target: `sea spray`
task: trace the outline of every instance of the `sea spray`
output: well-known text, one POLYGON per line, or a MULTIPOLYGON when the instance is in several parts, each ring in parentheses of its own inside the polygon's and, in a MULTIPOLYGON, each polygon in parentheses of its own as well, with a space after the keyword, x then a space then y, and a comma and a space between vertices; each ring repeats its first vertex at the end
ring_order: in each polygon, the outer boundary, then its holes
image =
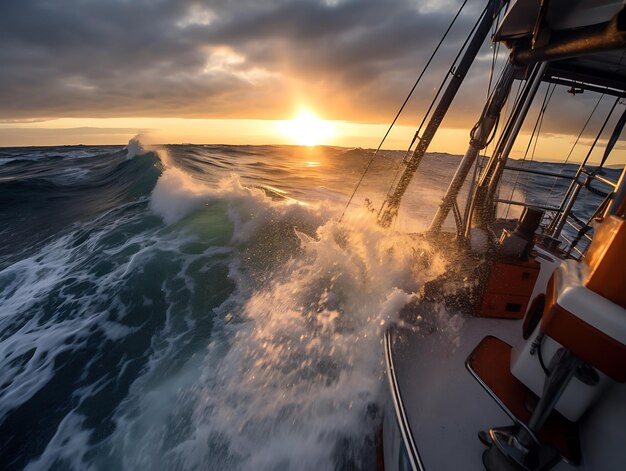
MULTIPOLYGON (((413 327, 426 335, 432 328, 449 332, 452 348, 460 319, 440 306, 419 302, 423 284, 446 269, 441 257, 424 240, 377 228, 371 215, 358 208, 365 196, 380 205, 403 152, 387 154, 389 158, 375 161, 342 225, 335 222, 370 156, 366 151, 330 147, 182 145, 147 147, 137 153, 121 146, 1 149, 0 175, 0 351, 4 359, 0 364, 0 462, 31 469, 245 469, 368 468, 372 464, 384 377, 380 340, 382 331, 393 322, 417 321, 413 327), (420 310, 402 307, 419 303, 420 310)), ((413 233, 425 227, 459 159, 441 155, 423 159, 424 175, 406 193, 400 225, 413 233)), ((540 199, 548 197, 542 177, 519 180, 516 191, 531 189, 540 199)), ((592 194, 580 202, 583 213, 597 202, 592 194)), ((555 172, 553 164, 536 164, 555 172)), ((567 190, 557 181, 555 192, 567 190)))
POLYGON ((423 282, 440 273, 442 263, 432 263, 417 279, 412 271, 416 249, 428 250, 427 243, 381 230, 367 214, 350 218, 350 224, 340 225, 332 219, 338 210, 325 211, 318 206, 271 200, 262 191, 243 187, 236 177, 228 178, 212 189, 187 182, 188 177, 177 169, 167 168, 154 190, 151 208, 171 224, 182 219, 186 212, 223 198, 228 206, 227 212, 234 229, 230 243, 234 251, 229 274, 238 287, 231 297, 214 311, 218 322, 202 356, 189 361, 173 380, 158 381, 159 361, 152 362, 152 371, 137 380, 133 393, 118 415, 116 432, 110 438, 111 453, 124 468, 157 466, 165 462, 167 468, 266 469, 326 469, 343 464, 360 467, 372 465, 383 372, 380 336, 388 324, 396 321, 401 307, 407 303, 423 282), (293 247, 286 259, 278 254, 284 246, 293 247), (177 208, 172 219, 170 209, 177 208))
POLYGON ((153 211, 162 217, 165 223, 170 224, 177 222, 187 214, 205 203, 209 194, 206 188, 200 184, 195 182, 180 169, 173 167, 168 167, 158 181, 151 198, 150 206, 153 211))
POLYGON ((146 152, 146 147, 142 141, 142 137, 139 133, 131 139, 128 143, 126 147, 127 159, 131 159, 146 152))

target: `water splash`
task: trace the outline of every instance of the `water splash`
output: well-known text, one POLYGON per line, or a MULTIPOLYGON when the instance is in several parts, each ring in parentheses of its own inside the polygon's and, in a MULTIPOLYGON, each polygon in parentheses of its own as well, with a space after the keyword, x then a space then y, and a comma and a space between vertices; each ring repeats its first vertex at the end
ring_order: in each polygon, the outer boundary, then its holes
MULTIPOLYGON (((223 199, 228 205, 228 213, 234 230, 231 242, 237 254, 230 266, 230 277, 236 281, 237 291, 215 311, 218 324, 204 352, 199 352, 173 377, 160 381, 164 354, 152 364, 151 370, 136 383, 134 393, 117 419, 118 427, 109 444, 123 468, 161 466, 186 469, 327 469, 347 463, 360 467, 372 463, 383 372, 381 349, 381 333, 424 282, 440 273, 442 265, 436 263, 416 276, 413 270, 416 251, 430 250, 426 245, 407 236, 383 232, 366 214, 352 218, 351 226, 339 225, 331 219, 337 211, 270 200, 260 191, 242 187, 237 179, 227 179, 212 192, 204 192, 205 199, 223 199), (291 247, 283 257, 280 253, 285 246, 291 247)), ((193 201, 199 193, 194 187, 187 194, 193 201)))
POLYGON ((145 154, 146 150, 145 146, 142 142, 144 137, 140 134, 137 135, 130 139, 126 147, 127 159, 131 159, 139 155, 145 154))
POLYGON ((90 172, 88 178, 65 196, 64 205, 87 209, 55 232, 53 237, 6 262, 0 270, 0 350, 10 360, 0 365, 0 432, 7 437, 0 459, 37 469, 123 469, 132 468, 217 469, 368 468, 374 458, 374 437, 379 421, 383 368, 380 339, 383 331, 426 282, 442 272, 444 264, 423 240, 380 229, 365 211, 354 210, 341 226, 334 222, 344 204, 345 175, 354 175, 366 153, 345 156, 342 150, 322 149, 322 156, 293 154, 290 161, 270 155, 271 151, 292 152, 292 148, 237 148, 237 175, 232 174, 234 158, 222 147, 170 146, 167 152, 151 150, 128 161, 119 148, 82 160, 90 172), (424 251, 429 254, 430 265, 414 263, 424 251), (302 166, 313 158, 322 163, 317 167, 302 166), (283 197, 258 187, 278 188, 283 197))

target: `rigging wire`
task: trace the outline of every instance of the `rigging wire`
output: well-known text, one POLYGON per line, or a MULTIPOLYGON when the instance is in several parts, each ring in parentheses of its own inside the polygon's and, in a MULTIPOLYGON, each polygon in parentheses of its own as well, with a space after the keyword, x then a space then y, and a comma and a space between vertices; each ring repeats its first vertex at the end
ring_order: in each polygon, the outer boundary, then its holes
MULTIPOLYGON (((539 112, 524 154, 523 162, 526 162, 529 151, 534 139, 533 149, 529 163, 533 162, 537 145, 539 138, 546 110, 552 98, 553 93, 556 88, 556 84, 548 84, 539 112)), ((520 173, 518 170, 509 200, 512 202, 519 179, 521 171, 520 173)), ((504 218, 507 218, 512 205, 508 204, 504 218)))
POLYGON ((456 55, 449 70, 440 85, 437 92, 434 97, 421 121, 411 145, 415 142, 416 138, 419 138, 419 134, 432 110, 449 77, 454 74, 456 65, 462 53, 465 49, 469 41, 473 36, 476 29, 487 10, 487 6, 485 8, 473 26, 456 55))
POLYGON ((376 150, 370 159, 363 172, 338 221, 341 222, 357 191, 375 158, 406 105, 431 63, 462 11, 468 0, 464 0, 449 26, 447 28, 428 60, 414 84, 397 113, 392 122, 388 128, 376 150))
MULTIPOLYGON (((473 35, 481 20, 487 10, 487 6, 486 6, 464 41, 445 76, 441 82, 438 89, 421 121, 421 122, 411 141, 409 146, 401 162, 397 168, 395 174, 387 191, 387 197, 389 196, 396 183, 404 164, 405 164, 415 142, 419 139, 419 135, 425 123, 450 76, 454 74, 455 66, 469 41, 473 35)), ((378 211, 379 216, 388 198, 385 198, 378 211)))
MULTIPOLYGON (((483 172, 489 163, 496 155, 498 159, 500 159, 502 139, 506 138, 506 134, 514 119, 516 110, 520 104, 522 97, 522 92, 525 88, 529 78, 525 78, 518 81, 517 89, 510 113, 508 111, 510 101, 508 98, 506 101, 504 113, 505 120, 501 129, 494 149, 494 153, 486 163, 482 166, 478 175, 478 182, 482 181, 484 177, 483 172)), ((471 216, 472 208, 469 208, 468 213, 468 221, 471 216)), ((488 141, 489 144, 495 137, 495 132, 488 141)), ((497 126, 501 120, 500 118, 496 124, 496 130, 497 126)), ((478 189, 477 187, 474 191, 474 197, 478 189)), ((502 74, 505 73, 503 69, 502 74)), ((475 131, 473 128, 472 133, 475 131)))
POLYGON ((553 87, 543 109, 542 114, 541 120, 538 127, 537 134, 533 147, 533 150, 531 156, 530 162, 532 163, 534 160, 535 153, 543 122, 545 115, 546 108, 547 108, 552 98, 552 96, 556 88, 557 84, 553 84, 553 87))
MULTIPOLYGON (((486 99, 488 104, 493 91, 491 88, 494 83, 493 78, 496 64, 499 57, 500 47, 500 41, 498 41, 493 49, 490 70, 486 99)), ((500 23, 501 16, 505 16, 511 3, 507 1, 505 8, 499 10, 497 16, 494 15, 492 27, 492 37, 495 37, 497 25, 500 23)), ((496 121, 493 127, 492 135, 486 140, 484 155, 487 155, 487 150, 497 133, 498 127, 500 124, 500 114, 498 114, 496 121)), ((476 124, 469 133, 472 140, 474 138, 474 134, 478 124, 476 124)), ((504 66, 500 72, 499 81, 504 73, 504 66)), ((483 119, 484 115, 481 115, 479 122, 483 119)))
MULTIPOLYGON (((578 143, 591 120, 601 102, 605 95, 606 94, 602 93, 599 98, 588 117, 576 139, 569 152, 559 172, 559 176, 562 174, 578 143)), ((552 197, 556 184, 559 178, 555 176, 553 182, 552 186, 548 195, 545 201, 545 205, 547 206, 551 197, 552 197)))
MULTIPOLYGON (((493 49, 492 56, 492 61, 491 63, 489 80, 487 90, 487 100, 491 93, 491 87, 493 83, 493 77, 496 63, 499 56, 501 42, 497 41, 496 46, 491 48, 493 49)), ((508 11, 511 2, 507 1, 504 8, 499 8, 496 15, 494 11, 494 14, 492 24, 492 38, 495 37, 497 27, 500 23, 502 17, 505 16, 508 11)))
MULTIPOLYGON (((489 139, 488 144, 492 142, 497 132, 497 126, 502 123, 497 143, 494 149, 494 153, 499 151, 500 140, 503 138, 504 133, 509 126, 513 117, 513 115, 520 102, 522 93, 521 93, 526 84, 527 79, 518 80, 518 84, 513 103, 509 114, 509 107, 510 101, 508 98, 505 105, 504 114, 503 114, 506 119, 503 121, 499 118, 497 123, 495 127, 496 131, 489 139)), ((472 133, 476 130, 472 129, 472 133)), ((502 74, 505 73, 503 69, 502 74)), ((482 166, 481 168, 481 174, 482 172, 482 166)), ((486 151, 485 156, 486 158, 486 151)), ((479 176, 480 179, 480 173, 479 176)))
POLYGON ((595 147, 612 115, 616 107, 619 103, 620 97, 618 96, 612 106, 596 137, 585 158, 581 164, 580 169, 583 169, 590 157, 595 147))
MULTIPOLYGON (((587 224, 579 218, 575 217, 571 208, 568 217, 571 217, 580 226, 578 232, 574 238, 570 241, 567 253, 570 254, 573 249, 580 253, 582 258, 585 254, 578 249, 576 247, 582 238, 588 231, 592 229, 591 222, 597 213, 598 208, 587 224)), ((589 159, 597 143, 612 115, 614 110, 620 101, 620 97, 617 97, 607 116, 590 149, 580 166, 576 177, 576 179, 583 169, 589 159)), ((606 193, 591 186, 591 181, 594 176, 601 168, 604 163, 604 157, 598 167, 590 173, 585 172, 588 176, 583 184, 584 188, 592 193, 605 198, 605 203, 610 195, 610 193, 606 193)))
POLYGON ((602 170, 619 137, 626 123, 626 109, 620 117, 615 125, 613 132, 611 136, 607 142, 604 153, 601 160, 596 168, 592 173, 594 175, 602 170))
MULTIPOLYGON (((618 96, 609 111, 593 142, 590 147, 585 157, 580 164, 575 176, 571 181, 570 186, 566 192, 562 202, 560 208, 564 208, 565 202, 568 198, 571 198, 576 195, 577 191, 574 186, 582 184, 578 181, 578 177, 585 171, 585 167, 595 148, 598 141, 603 133, 606 126, 612 115, 615 109, 621 98, 618 96)), ((565 222, 567 222, 567 211, 560 214, 558 231, 559 235, 561 230, 564 226, 565 222)), ((551 224, 550 231, 555 230, 552 226, 558 219, 554 219, 551 224)), ((570 245, 570 248, 575 248, 570 245)))
MULTIPOLYGON (((485 146, 482 156, 480 152, 473 166, 473 173, 467 193, 467 199, 465 205, 465 209, 463 217, 463 223, 465 224, 467 220, 470 207, 469 202, 475 186, 477 182, 477 178, 482 169, 482 161, 488 152, 489 145, 491 144, 491 139, 489 139, 485 146)), ((492 56, 486 98, 487 102, 489 101, 492 91, 493 78, 496 64, 499 58, 500 50, 500 42, 498 41, 494 48, 492 46, 492 56)), ((492 29, 492 37, 495 37, 496 28, 500 21, 501 16, 508 11, 509 2, 507 2, 505 9, 501 9, 494 18, 492 29)), ((494 137, 497 133, 498 127, 500 123, 499 117, 494 126, 493 135, 494 137)))

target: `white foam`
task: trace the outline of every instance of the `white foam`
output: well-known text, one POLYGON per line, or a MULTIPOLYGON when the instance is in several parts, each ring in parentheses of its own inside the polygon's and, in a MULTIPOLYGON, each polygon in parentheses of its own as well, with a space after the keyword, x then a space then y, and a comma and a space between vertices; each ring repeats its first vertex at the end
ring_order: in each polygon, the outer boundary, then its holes
MULTIPOLYGON (((267 218, 272 211, 300 211, 302 206, 307 206, 293 199, 287 199, 275 201, 268 197, 264 191, 258 188, 244 187, 236 174, 232 174, 227 178, 221 179, 217 185, 210 185, 191 176, 176 166, 167 152, 163 149, 158 149, 159 156, 165 168, 152 193, 150 207, 167 224, 175 224, 189 214, 210 202, 217 201, 223 201, 228 203, 230 220, 235 226, 235 241, 242 242, 255 234, 259 226, 267 223, 267 218)), ((315 212, 317 206, 308 208, 309 213, 315 212)))
POLYGON ((85 461, 85 454, 89 448, 88 444, 90 432, 82 428, 84 418, 73 410, 61 421, 54 436, 48 443, 43 453, 39 458, 28 463, 24 471, 34 471, 51 469, 55 465, 62 463, 64 468, 73 470, 92 469, 85 461))
MULTIPOLYGON (((28 401, 54 377, 57 359, 66 352, 76 351, 84 347, 89 337, 98 329, 109 339, 118 340, 136 330, 109 319, 109 312, 99 307, 106 298, 106 304, 119 315, 125 314, 125 308, 111 293, 117 293, 130 273, 141 268, 141 264, 131 259, 128 264, 124 264, 119 256, 117 263, 111 263, 110 272, 95 274, 94 257, 100 249, 99 244, 102 237, 130 220, 122 217, 105 226, 100 220, 93 223, 98 229, 80 243, 76 244, 76 233, 72 233, 54 240, 29 257, 23 259, 0 270, 0 298, 2 305, 0 312, 0 325, 6 336, 0 343, 0 356, 5 359, 0 366, 0 420, 9 412, 28 401), (92 285, 92 289, 79 293, 73 291, 77 285, 92 285), (54 302, 54 309, 47 313, 49 302, 54 302)), ((142 233, 119 242, 117 249, 104 254, 111 262, 115 253, 124 253, 133 248, 141 254, 144 247, 158 247, 163 250, 168 250, 167 241, 160 240, 155 234, 151 240, 142 233)))
MULTIPOLYGON (((147 367, 116 412, 117 430, 94 450, 88 443, 89 432, 82 429, 82 419, 74 412, 64 419, 43 455, 29 465, 41 469, 60 457, 83 469, 85 450, 91 451, 89 460, 98 468, 149 469, 326 469, 336 467, 336 455, 369 446, 377 425, 383 374, 381 339, 384 328, 398 320, 398 312, 428 280, 441 273, 443 265, 434 257, 428 267, 416 272, 415 255, 430 249, 425 242, 379 228, 366 210, 351 212, 343 226, 333 221, 339 210, 326 202, 304 206, 292 200, 274 201, 261 190, 245 188, 235 175, 211 186, 188 176, 161 153, 165 168, 150 198, 150 209, 171 226, 208 203, 221 202, 233 226, 232 237, 226 247, 210 247, 195 256, 181 251, 187 234, 166 227, 159 233, 143 233, 115 243, 102 253, 116 263, 107 273, 93 276, 90 256, 103 238, 124 221, 115 221, 77 246, 69 236, 48 245, 43 251, 0 272, 5 281, 2 314, 16 319, 62 283, 94 282, 94 291, 78 299, 63 293, 59 303, 75 303, 78 315, 64 320, 54 318, 42 322, 38 315, 13 336, 4 353, 19 359, 35 341, 36 353, 25 365, 0 365, 0 379, 11 378, 10 396, 0 394, 0 402, 8 411, 27 400, 52 378, 55 355, 72 348, 80 348, 85 336, 98 329, 114 342, 135 331, 105 313, 91 315, 93 303, 106 299, 122 319, 126 311, 116 295, 131 275, 140 273, 157 252, 174 254, 180 270, 160 286, 167 305, 165 324, 152 337, 147 367), (229 275, 238 288, 222 305, 205 315, 214 318, 214 326, 206 345, 182 363, 178 355, 196 326, 188 305, 179 302, 183 285, 189 293, 213 288, 199 285, 186 272, 198 260, 213 268, 205 258, 212 254, 229 256, 229 275)), ((96 393, 101 383, 75 390, 79 402, 96 393)), ((112 375, 120 375, 128 363, 124 360, 112 375)))
MULTIPOLYGON (((247 259, 233 259, 230 275, 237 280, 238 291, 217 311, 219 321, 205 354, 187 363, 175 378, 157 375, 159 361, 167 362, 167 355, 155 355, 150 371, 135 383, 131 396, 120 411, 117 430, 110 440, 110 449, 128 468, 156 466, 185 469, 333 469, 339 445, 363 446, 373 436, 378 418, 370 407, 379 404, 383 374, 381 340, 384 328, 397 320, 399 310, 427 280, 441 273, 442 264, 434 260, 429 270, 414 274, 415 253, 429 248, 425 243, 380 229, 367 214, 351 218, 351 224, 341 226, 331 220, 321 224, 314 235, 299 234, 300 248, 287 263, 273 261, 273 254, 269 252, 262 285, 249 277, 247 259)), ((263 243, 264 226, 293 225, 294 216, 320 218, 320 209, 270 201, 230 180, 222 183, 217 193, 229 194, 230 216, 236 227, 232 244, 249 248, 263 243)))
POLYGON ((177 222, 189 213, 205 204, 211 194, 207 187, 196 181, 181 170, 175 167, 171 166, 166 168, 162 175, 159 178, 151 196, 151 209, 160 216, 161 216, 165 223, 172 224, 177 222))
POLYGON ((138 155, 145 154, 146 150, 142 142, 143 138, 142 134, 138 134, 130 139, 126 147, 127 153, 127 159, 131 159, 138 155))
POLYGON ((46 179, 52 182, 61 185, 66 185, 69 183, 76 183, 85 180, 88 175, 90 174, 90 170, 86 168, 75 167, 71 168, 67 168, 53 176, 46 179))

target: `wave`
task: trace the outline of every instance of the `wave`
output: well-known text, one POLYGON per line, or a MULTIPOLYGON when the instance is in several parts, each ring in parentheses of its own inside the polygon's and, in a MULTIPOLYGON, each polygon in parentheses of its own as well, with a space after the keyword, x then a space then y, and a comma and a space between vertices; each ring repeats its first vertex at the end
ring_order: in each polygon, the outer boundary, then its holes
MULTIPOLYGON (((375 437, 380 420, 383 377, 381 333, 390 323, 400 322, 400 308, 416 297, 424 283, 444 272, 445 262, 425 241, 379 228, 366 210, 351 211, 342 225, 335 222, 342 208, 341 200, 297 201, 251 185, 249 175, 203 172, 190 175, 176 153, 185 149, 142 148, 144 152, 129 159, 124 149, 90 160, 89 173, 77 181, 53 181, 41 177, 11 183, 23 198, 32 193, 31 205, 50 197, 30 214, 56 214, 45 221, 51 228, 47 239, 0 265, 0 353, 7 360, 0 365, 0 435, 8 437, 0 452, 0 461, 31 469, 144 469, 265 469, 368 468, 374 463, 375 437), (415 265, 420 253, 428 253, 430 264, 415 265)), ((443 329, 450 320, 444 314, 440 320, 443 329)))
POLYGON ((146 152, 144 145, 141 141, 141 135, 136 135, 129 141, 126 147, 127 159, 131 159, 146 152))
POLYGON ((59 161, 57 167, 48 163, 28 162, 28 169, 23 167, 10 178, 0 178, 0 219, 7 221, 0 233, 12 236, 0 238, 0 268, 12 260, 16 260, 24 251, 37 247, 51 236, 66 233, 76 224, 94 219, 102 213, 149 196, 163 169, 158 153, 151 151, 127 161, 124 152, 119 151, 114 153, 101 155, 86 167, 76 167, 76 163, 65 166, 59 161))
POLYGON ((115 152, 116 146, 77 146, 81 148, 63 146, 58 147, 32 147, 8 148, 0 149, 0 167, 7 164, 18 163, 23 164, 54 160, 56 161, 63 160, 83 160, 115 152))
POLYGON ((216 325, 204 348, 182 365, 172 377, 163 375, 177 346, 166 343, 165 352, 155 352, 150 369, 133 386, 131 394, 117 413, 117 428, 102 451, 102 465, 126 468, 158 466, 180 469, 326 469, 344 465, 369 466, 373 461, 382 379, 381 332, 391 322, 397 322, 399 309, 411 300, 423 282, 439 274, 444 265, 436 263, 416 276, 412 270, 416 246, 427 251, 426 244, 398 234, 391 237, 364 215, 352 220, 352 226, 338 225, 324 209, 271 200, 260 191, 241 187, 236 180, 224 181, 212 198, 222 198, 234 229, 230 242, 235 254, 229 265, 229 277, 235 281, 236 289, 226 301, 214 309, 216 325))

